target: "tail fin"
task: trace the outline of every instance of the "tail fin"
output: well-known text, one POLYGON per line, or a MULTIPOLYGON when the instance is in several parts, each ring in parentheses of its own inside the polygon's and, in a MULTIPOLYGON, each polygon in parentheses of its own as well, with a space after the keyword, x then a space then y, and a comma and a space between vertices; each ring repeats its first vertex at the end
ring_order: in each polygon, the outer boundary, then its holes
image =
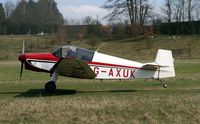
POLYGON ((159 49, 157 55, 155 62, 159 65, 159 68, 157 72, 157 75, 154 76, 154 78, 164 78, 171 77, 175 77, 174 61, 172 54, 172 51, 171 50, 167 50, 159 49))

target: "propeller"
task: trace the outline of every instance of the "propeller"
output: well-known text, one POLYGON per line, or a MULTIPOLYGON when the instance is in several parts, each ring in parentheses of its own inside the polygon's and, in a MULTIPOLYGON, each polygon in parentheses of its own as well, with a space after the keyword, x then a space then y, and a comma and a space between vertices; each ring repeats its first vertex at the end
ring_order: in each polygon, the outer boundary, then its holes
MULTIPOLYGON (((24 66, 23 68, 24 64, 22 61, 21 63, 20 76, 20 81, 22 76, 23 70, 24 66)), ((21 54, 22 56, 25 52, 25 41, 23 39, 23 41, 22 54, 21 54)))

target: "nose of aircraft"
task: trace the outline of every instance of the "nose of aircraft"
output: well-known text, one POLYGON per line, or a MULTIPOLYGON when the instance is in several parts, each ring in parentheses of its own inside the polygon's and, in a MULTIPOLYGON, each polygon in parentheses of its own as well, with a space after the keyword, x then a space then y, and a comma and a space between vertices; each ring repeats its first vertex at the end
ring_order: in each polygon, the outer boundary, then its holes
POLYGON ((25 54, 21 54, 18 58, 19 61, 24 62, 25 60, 25 54))

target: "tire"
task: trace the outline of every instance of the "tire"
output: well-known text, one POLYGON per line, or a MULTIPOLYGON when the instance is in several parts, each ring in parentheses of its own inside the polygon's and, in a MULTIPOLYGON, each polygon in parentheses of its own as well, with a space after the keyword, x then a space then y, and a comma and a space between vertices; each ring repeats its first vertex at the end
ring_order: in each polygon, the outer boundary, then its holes
POLYGON ((165 84, 162 85, 164 86, 162 87, 167 88, 167 85, 165 84))
POLYGON ((51 81, 50 81, 46 83, 45 86, 45 91, 48 93, 54 93, 56 89, 56 85, 55 82, 51 81))

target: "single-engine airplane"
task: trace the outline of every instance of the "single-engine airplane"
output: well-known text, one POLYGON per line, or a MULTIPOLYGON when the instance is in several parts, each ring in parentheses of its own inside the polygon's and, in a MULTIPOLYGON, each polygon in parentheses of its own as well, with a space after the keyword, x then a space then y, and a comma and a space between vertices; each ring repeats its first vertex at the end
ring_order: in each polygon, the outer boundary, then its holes
POLYGON ((160 79, 164 78, 175 77, 174 62, 173 56, 170 50, 159 49, 156 57, 155 62, 145 63, 141 63, 109 55, 101 53, 97 51, 93 51, 78 47, 69 45, 60 47, 51 53, 24 53, 24 42, 23 47, 22 54, 18 58, 21 63, 21 67, 20 78, 22 77, 23 67, 25 64, 25 69, 41 72, 45 72, 50 73, 51 78, 52 79, 45 84, 45 90, 47 93, 51 93, 55 92, 56 88, 56 82, 59 75, 64 76, 79 78, 94 79, 101 79, 99 80, 108 79, 116 79, 120 80, 129 79, 146 79, 150 78, 159 80, 165 89, 167 85, 161 81, 160 79))

